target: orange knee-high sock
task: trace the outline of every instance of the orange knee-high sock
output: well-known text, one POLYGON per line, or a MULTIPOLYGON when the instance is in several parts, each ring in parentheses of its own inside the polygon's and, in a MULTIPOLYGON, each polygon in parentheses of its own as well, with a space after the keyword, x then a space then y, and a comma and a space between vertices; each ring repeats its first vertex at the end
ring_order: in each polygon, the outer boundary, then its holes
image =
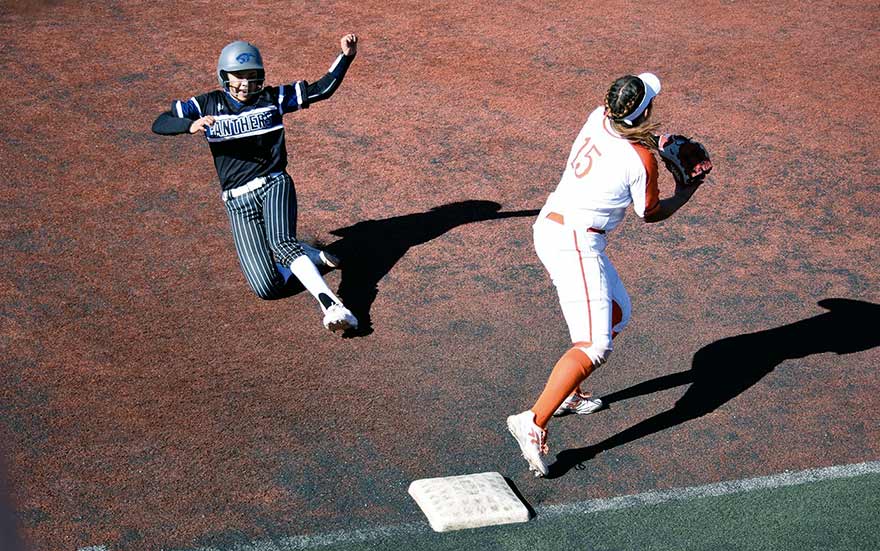
POLYGON ((558 360, 550 375, 543 391, 531 410, 535 415, 535 424, 542 428, 545 428, 556 409, 579 385, 592 372, 594 367, 590 359, 581 349, 571 348, 558 360))

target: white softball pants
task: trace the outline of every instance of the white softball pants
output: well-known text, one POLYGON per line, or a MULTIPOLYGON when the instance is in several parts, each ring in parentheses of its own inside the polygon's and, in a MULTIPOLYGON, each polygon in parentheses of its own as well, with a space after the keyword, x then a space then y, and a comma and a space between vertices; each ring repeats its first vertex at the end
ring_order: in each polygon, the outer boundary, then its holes
POLYGON ((572 343, 586 342, 591 344, 583 349, 597 367, 605 362, 612 351, 612 335, 620 332, 627 326, 631 312, 630 298, 615 268, 604 252, 606 243, 604 235, 563 225, 546 218, 546 212, 542 211, 533 227, 534 245, 539 258, 549 273, 557 291, 562 311, 568 327, 572 343))

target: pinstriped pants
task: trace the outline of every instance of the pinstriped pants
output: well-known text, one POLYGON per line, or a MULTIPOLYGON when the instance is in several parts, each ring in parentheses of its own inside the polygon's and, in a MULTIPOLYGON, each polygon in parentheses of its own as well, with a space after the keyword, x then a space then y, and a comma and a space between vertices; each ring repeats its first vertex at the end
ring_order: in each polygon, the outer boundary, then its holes
POLYGON ((296 194, 292 179, 286 172, 270 176, 266 184, 255 190, 235 198, 230 197, 225 203, 241 268, 251 288, 262 299, 274 299, 284 295, 285 283, 284 277, 276 270, 275 261, 288 266, 298 257, 306 254, 295 237, 297 213, 296 194))

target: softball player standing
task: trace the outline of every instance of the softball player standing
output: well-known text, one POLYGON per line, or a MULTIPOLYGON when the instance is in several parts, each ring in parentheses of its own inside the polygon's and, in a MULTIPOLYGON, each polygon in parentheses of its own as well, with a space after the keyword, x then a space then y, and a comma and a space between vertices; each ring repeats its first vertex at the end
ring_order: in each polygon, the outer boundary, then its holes
POLYGON ((658 222, 669 217, 688 201, 698 186, 686 186, 677 180, 674 196, 659 200, 656 131, 659 125, 649 121, 655 96, 660 92, 660 80, 650 72, 636 76, 628 75, 616 80, 607 92, 604 105, 591 113, 572 146, 561 180, 541 211, 533 227, 535 250, 553 280, 573 345, 556 363, 540 396, 532 408, 507 419, 508 429, 517 441, 531 471, 541 477, 549 471, 542 457, 547 453, 546 428, 551 416, 567 413, 588 414, 602 407, 602 401, 580 391, 580 384, 599 366, 606 362, 612 350, 612 338, 626 327, 630 316, 630 299, 614 267, 605 253, 607 234, 620 224, 629 205, 644 222, 658 222))
POLYGON ((243 41, 232 42, 223 48, 218 60, 217 75, 222 89, 172 103, 171 110, 159 115, 151 128, 155 133, 167 135, 202 132, 208 141, 222 189, 222 197, 231 223, 235 245, 242 270, 253 291, 262 299, 271 299, 283 296, 286 280, 284 273, 288 269, 317 300, 324 314, 323 325, 333 331, 357 327, 357 320, 325 283, 315 265, 338 268, 339 259, 296 240, 297 206, 294 184, 287 172, 287 154, 282 116, 330 97, 340 85, 357 50, 357 36, 348 33, 340 39, 341 51, 324 77, 311 84, 303 80, 279 86, 264 87, 265 72, 260 51, 253 45, 243 41))

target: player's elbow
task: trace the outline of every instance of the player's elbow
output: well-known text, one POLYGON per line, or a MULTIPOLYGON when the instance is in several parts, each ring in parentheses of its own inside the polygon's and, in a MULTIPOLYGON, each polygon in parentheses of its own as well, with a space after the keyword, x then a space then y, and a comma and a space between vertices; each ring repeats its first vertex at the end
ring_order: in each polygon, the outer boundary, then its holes
POLYGON ((642 218, 643 222, 650 224, 650 223, 654 223, 659 222, 665 219, 665 217, 661 216, 659 212, 652 214, 647 214, 642 218))
POLYGON ((659 203, 655 208, 646 211, 641 219, 646 223, 654 223, 659 222, 663 220, 669 216, 664 213, 664 210, 659 203))
POLYGON ((156 118, 151 127, 152 132, 161 135, 173 135, 187 133, 190 127, 191 121, 185 118, 175 117, 170 111, 161 114, 156 118))
POLYGON ((167 121, 172 114, 169 112, 163 112, 156 117, 152 124, 151 129, 154 133, 161 134, 167 125, 167 121))

